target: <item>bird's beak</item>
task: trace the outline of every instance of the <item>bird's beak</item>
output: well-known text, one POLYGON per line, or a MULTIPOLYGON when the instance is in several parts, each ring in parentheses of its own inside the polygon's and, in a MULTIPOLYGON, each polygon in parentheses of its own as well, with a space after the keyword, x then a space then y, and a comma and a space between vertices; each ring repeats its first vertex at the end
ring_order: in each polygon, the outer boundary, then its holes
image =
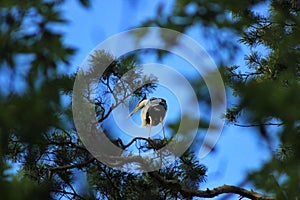
POLYGON ((135 113, 143 107, 140 106, 139 106, 135 107, 135 109, 126 117, 129 118, 135 113))

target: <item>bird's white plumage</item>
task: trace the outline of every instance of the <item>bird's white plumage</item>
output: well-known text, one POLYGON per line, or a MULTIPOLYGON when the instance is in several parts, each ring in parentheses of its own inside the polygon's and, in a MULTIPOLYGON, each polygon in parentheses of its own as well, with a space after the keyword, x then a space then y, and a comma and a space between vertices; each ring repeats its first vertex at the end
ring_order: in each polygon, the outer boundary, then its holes
POLYGON ((164 134, 163 120, 165 116, 167 109, 167 105, 165 100, 161 98, 151 98, 149 99, 144 99, 138 103, 134 110, 129 114, 129 117, 139 110, 142 109, 141 113, 141 117, 142 125, 145 126, 149 126, 151 130, 151 126, 154 126, 160 123, 162 124, 162 129, 164 134))

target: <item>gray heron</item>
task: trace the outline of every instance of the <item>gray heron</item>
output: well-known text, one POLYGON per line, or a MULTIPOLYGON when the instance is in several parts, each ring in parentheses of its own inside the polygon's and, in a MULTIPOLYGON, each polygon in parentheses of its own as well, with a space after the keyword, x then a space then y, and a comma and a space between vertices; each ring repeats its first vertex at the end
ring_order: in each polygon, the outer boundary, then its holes
POLYGON ((141 113, 141 117, 142 125, 145 126, 150 127, 149 131, 148 138, 150 138, 151 127, 154 126, 158 125, 160 122, 162 126, 162 131, 165 139, 164 126, 163 122, 167 109, 166 99, 158 98, 152 97, 154 98, 146 99, 142 99, 128 116, 129 117, 130 117, 139 110, 142 109, 141 113))

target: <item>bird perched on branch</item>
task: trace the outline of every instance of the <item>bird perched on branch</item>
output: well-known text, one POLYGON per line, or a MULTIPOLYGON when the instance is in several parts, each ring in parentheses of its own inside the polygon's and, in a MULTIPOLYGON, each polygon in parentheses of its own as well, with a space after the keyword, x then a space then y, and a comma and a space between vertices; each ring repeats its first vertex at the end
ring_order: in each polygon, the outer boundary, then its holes
POLYGON ((145 126, 150 127, 149 131, 148 138, 150 138, 151 127, 154 126, 158 125, 160 122, 162 125, 162 131, 165 139, 164 127, 163 120, 165 116, 167 109, 167 107, 166 100, 161 98, 153 98, 155 97, 148 99, 142 99, 128 116, 129 117, 130 117, 139 110, 142 109, 141 113, 141 117, 142 125, 145 126))

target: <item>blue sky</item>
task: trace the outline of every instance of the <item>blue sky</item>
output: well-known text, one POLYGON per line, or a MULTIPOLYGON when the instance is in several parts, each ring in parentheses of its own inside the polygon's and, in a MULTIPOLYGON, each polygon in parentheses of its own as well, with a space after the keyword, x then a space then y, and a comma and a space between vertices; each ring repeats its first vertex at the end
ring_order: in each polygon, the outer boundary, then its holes
MULTIPOLYGON (((65 16, 69 21, 69 25, 61 29, 65 34, 65 40, 66 44, 77 48, 78 51, 71 61, 71 64, 74 68, 70 71, 74 71, 81 64, 92 49, 96 47, 101 42, 109 37, 122 31, 125 31, 131 28, 138 27, 143 21, 155 16, 155 10, 161 0, 154 3, 150 1, 111 0, 109 1, 92 1, 92 6, 87 9, 82 7, 75 1, 68 1, 64 7, 65 16)), ((265 161, 271 156, 267 149, 265 143, 259 140, 254 133, 254 129, 250 128, 244 128, 226 125, 218 142, 216 147, 216 151, 199 161, 208 167, 208 175, 207 182, 202 188, 211 188, 227 184, 238 185, 244 181, 246 173, 253 169, 257 169, 265 161)), ((197 29, 189 31, 188 35, 200 43, 205 48, 212 48, 210 43, 201 38, 201 30, 197 29)), ((235 64, 244 65, 243 56, 241 53, 238 63, 234 62, 229 64, 235 64)), ((229 93, 228 104, 233 103, 229 93)), ((169 7, 172 1, 165 1, 169 7)), ((219 58, 210 55, 215 61, 219 58)), ((250 185, 248 189, 252 189, 250 185)))

